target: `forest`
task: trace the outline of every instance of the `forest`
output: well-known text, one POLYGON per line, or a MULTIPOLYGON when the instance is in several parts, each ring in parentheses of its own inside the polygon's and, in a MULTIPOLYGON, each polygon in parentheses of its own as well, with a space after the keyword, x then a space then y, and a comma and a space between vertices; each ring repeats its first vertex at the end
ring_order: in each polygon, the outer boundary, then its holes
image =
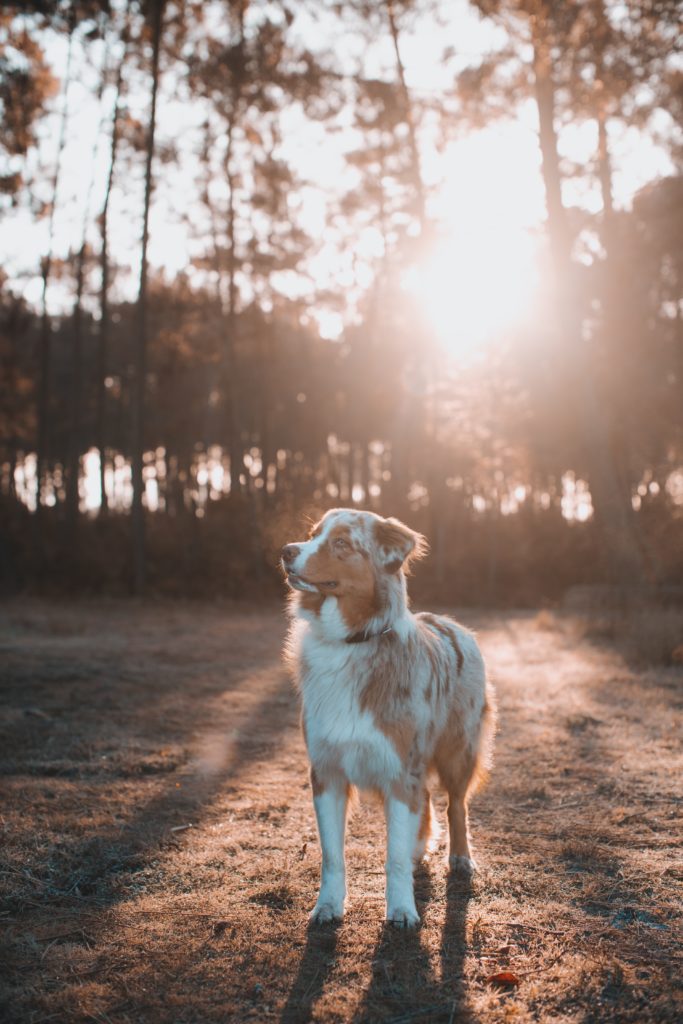
POLYGON ((327 506, 350 505, 400 517, 428 536, 432 552, 420 574, 420 592, 451 603, 531 605, 559 601, 569 588, 585 585, 673 590, 683 582, 683 84, 679 7, 675 0, 456 0, 185 0, 34 0, 0 8, 0 382, 0 589, 4 592, 258 596, 279 591, 278 549, 327 506))
POLYGON ((8 1024, 676 1024, 682 1020, 680 826, 683 789, 683 63, 680 0, 12 0, 0 4, 0 1018, 8 1024), (405 614, 402 568, 424 545, 399 523, 376 523, 362 551, 324 527, 315 571, 290 546, 287 578, 312 626, 301 638, 301 678, 293 680, 294 629, 287 643, 281 546, 305 538, 324 511, 341 506, 399 518, 430 545, 406 586, 417 616, 405 614), (416 915, 391 906, 394 867, 414 883, 416 915), (492 764, 474 764, 480 730, 497 718, 492 764), (315 920, 321 862, 337 901, 315 920), (430 793, 441 829, 422 858, 430 793), (370 786, 345 815, 351 781, 370 786), (343 923, 337 918, 346 859, 349 884, 343 923), (489 777, 466 810, 472 773, 489 777))

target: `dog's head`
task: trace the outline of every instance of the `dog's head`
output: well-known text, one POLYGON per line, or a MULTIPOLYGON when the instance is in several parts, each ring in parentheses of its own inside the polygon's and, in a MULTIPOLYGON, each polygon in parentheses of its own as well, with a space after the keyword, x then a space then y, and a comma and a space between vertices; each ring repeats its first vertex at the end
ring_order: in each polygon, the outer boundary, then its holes
POLYGON ((424 538, 396 519, 385 519, 371 512, 348 509, 332 509, 312 527, 308 539, 285 545, 282 551, 282 564, 289 586, 305 594, 315 595, 303 606, 314 611, 329 596, 337 599, 344 618, 350 626, 356 627, 381 613, 384 597, 398 584, 402 590, 404 571, 412 561, 426 554, 427 546, 424 538))

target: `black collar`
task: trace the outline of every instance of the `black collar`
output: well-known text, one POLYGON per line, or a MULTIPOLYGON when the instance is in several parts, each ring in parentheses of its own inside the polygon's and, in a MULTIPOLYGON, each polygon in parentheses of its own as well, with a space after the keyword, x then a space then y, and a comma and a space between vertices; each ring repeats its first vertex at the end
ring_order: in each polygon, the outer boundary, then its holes
POLYGON ((345 643, 350 644, 356 644, 366 642, 372 639, 378 638, 382 636, 392 634, 394 631, 392 625, 387 625, 377 633, 369 634, 364 630, 357 632, 350 636, 345 638, 345 643))

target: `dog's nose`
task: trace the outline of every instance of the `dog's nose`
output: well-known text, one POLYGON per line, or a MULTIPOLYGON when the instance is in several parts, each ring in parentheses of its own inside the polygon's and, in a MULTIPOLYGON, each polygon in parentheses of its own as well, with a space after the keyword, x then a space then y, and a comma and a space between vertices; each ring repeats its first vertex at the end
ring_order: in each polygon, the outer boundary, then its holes
POLYGON ((282 560, 285 565, 290 565, 300 553, 300 548, 295 544, 286 544, 282 550, 282 560))

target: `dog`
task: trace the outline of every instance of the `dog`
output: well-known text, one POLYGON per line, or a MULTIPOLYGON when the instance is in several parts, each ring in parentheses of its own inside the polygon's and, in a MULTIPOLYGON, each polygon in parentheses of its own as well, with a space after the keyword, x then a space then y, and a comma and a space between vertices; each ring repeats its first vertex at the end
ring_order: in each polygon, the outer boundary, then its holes
POLYGON ((346 898, 344 846, 348 801, 356 790, 375 792, 383 800, 387 826, 386 919, 397 927, 414 927, 420 923, 414 897, 413 866, 424 857, 433 834, 433 810, 429 788, 436 776, 448 794, 449 862, 453 872, 467 876, 475 869, 469 843, 467 802, 488 767, 495 720, 494 697, 474 635, 447 616, 409 612, 405 575, 411 563, 427 553, 426 539, 398 520, 352 509, 332 509, 312 528, 307 540, 284 545, 280 560, 290 589, 291 622, 285 652, 301 695, 303 732, 310 762, 310 777, 322 853, 321 885, 310 920, 317 925, 342 919, 346 898))

